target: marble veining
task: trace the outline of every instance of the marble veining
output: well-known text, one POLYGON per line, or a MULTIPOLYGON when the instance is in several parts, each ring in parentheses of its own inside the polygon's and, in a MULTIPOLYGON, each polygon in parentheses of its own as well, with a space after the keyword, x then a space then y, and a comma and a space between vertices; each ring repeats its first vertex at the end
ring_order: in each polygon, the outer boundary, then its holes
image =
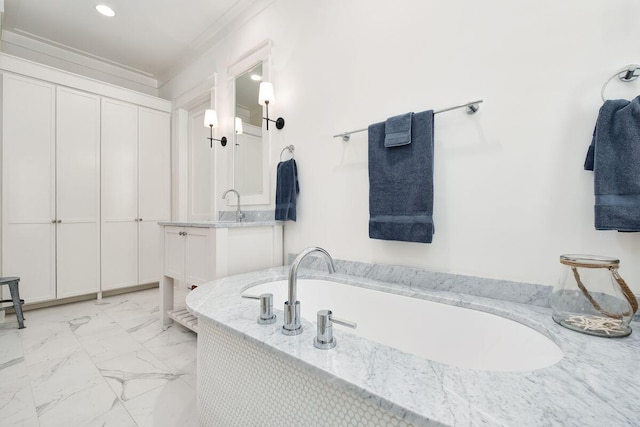
MULTIPOLYGON (((438 272, 409 267, 379 264, 371 264, 346 260, 334 259, 337 271, 346 275, 364 278, 389 283, 404 285, 412 289, 417 289, 445 291, 521 303, 549 307, 548 298, 554 286, 476 277, 457 274, 438 272)), ((316 257, 306 259, 304 265, 308 268, 325 271, 325 263, 320 259, 316 257)), ((288 258, 290 263, 296 255, 289 254, 288 258)))
MULTIPOLYGON (((242 211, 245 215, 244 221, 253 222, 266 222, 275 221, 275 212, 272 208, 272 210, 250 210, 242 211)), ((218 221, 236 221, 236 211, 235 210, 231 211, 218 211, 218 221)))
MULTIPOLYGON (((473 286, 473 278, 464 277, 461 284, 453 283, 455 279, 437 275, 426 275, 452 284, 454 291, 429 289, 414 282, 423 273, 415 271, 406 276, 399 270, 385 271, 386 276, 397 282, 389 283, 339 273, 331 275, 316 270, 300 269, 301 277, 326 279, 484 311, 515 320, 535 329, 552 339, 564 351, 564 359, 548 368, 522 372, 489 372, 458 368, 429 361, 342 331, 336 332, 339 346, 329 351, 319 351, 312 346, 315 326, 303 320, 304 332, 294 338, 280 334, 281 320, 272 325, 258 325, 255 320, 258 309, 255 301, 240 298, 240 293, 253 285, 286 278, 289 269, 281 267, 220 279, 201 286, 187 296, 187 308, 198 317, 204 317, 230 333, 247 340, 320 377, 353 390, 361 396, 387 408, 404 419, 418 425, 458 425, 523 426, 554 425, 571 426, 640 425, 637 413, 640 406, 640 372, 636 369, 640 352, 640 324, 631 323, 635 331, 631 336, 620 339, 609 339, 589 336, 565 329, 552 321, 550 308, 536 304, 537 298, 523 298, 527 303, 499 300, 464 293, 460 291, 473 286)), ((374 268, 354 265, 361 273, 370 274, 374 268)), ((283 319, 278 302, 274 306, 278 319, 283 319)))

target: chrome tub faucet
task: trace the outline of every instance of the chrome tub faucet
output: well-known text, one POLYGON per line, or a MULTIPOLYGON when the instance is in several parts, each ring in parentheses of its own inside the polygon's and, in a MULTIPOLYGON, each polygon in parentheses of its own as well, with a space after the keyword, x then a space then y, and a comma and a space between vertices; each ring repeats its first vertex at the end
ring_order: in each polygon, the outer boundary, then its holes
POLYGON ((297 273, 298 267, 304 258, 311 254, 317 253, 325 258, 328 269, 331 274, 336 272, 334 262, 330 254, 324 249, 317 247, 308 247, 299 253, 291 264, 288 280, 288 300, 284 305, 284 324, 282 328, 282 333, 286 335, 297 335, 302 333, 302 329, 300 311, 300 301, 297 300, 297 273))

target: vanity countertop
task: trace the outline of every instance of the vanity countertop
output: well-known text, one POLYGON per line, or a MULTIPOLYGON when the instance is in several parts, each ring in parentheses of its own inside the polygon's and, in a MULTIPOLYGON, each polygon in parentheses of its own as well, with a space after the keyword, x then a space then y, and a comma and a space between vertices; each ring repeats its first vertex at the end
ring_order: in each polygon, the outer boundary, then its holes
MULTIPOLYGON (((633 333, 627 338, 610 339, 584 335, 561 327, 552 320, 549 308, 442 291, 427 291, 336 273, 331 278, 347 283, 489 312, 518 321, 543 333, 555 342, 564 352, 563 359, 549 367, 532 371, 514 372, 493 372, 464 369, 429 361, 342 331, 338 346, 329 352, 316 350, 311 343, 315 334, 315 327, 303 319, 304 332, 297 336, 286 336, 256 322, 256 302, 239 297, 246 288, 265 282, 286 279, 289 268, 285 266, 223 278, 200 286, 186 297, 187 307, 194 315, 211 320, 231 333, 254 343, 303 369, 355 390, 360 396, 386 408, 407 421, 419 426, 436 425, 465 426, 485 425, 494 426, 640 426, 640 323, 632 322, 633 333)), ((329 275, 316 270, 300 270, 299 278, 325 278, 329 275)), ((282 311, 275 305, 275 311, 281 324, 282 311)))
POLYGON ((244 221, 240 222, 234 221, 171 221, 159 222, 158 224, 162 226, 193 227, 198 228, 226 228, 249 227, 264 227, 282 225, 283 221, 265 220, 260 221, 244 221))

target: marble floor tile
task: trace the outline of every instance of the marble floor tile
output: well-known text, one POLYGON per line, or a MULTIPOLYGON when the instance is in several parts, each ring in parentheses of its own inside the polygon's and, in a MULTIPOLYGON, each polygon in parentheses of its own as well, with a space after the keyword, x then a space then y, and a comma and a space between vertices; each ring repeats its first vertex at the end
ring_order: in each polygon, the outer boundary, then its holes
POLYGON ((30 384, 29 379, 26 375, 11 381, 4 381, 0 382, 0 425, 5 426, 29 425, 37 425, 37 416, 36 410, 30 384), (33 424, 33 420, 36 420, 36 424, 33 424))
POLYGON ((71 349, 68 353, 44 359, 39 362, 28 364, 29 378, 31 382, 35 404, 39 416, 66 399, 91 387, 105 382, 104 378, 86 353, 82 350, 71 349))
POLYGON ((195 427, 199 424, 197 422, 196 393, 195 388, 189 385, 180 379, 179 379, 125 402, 125 406, 139 427, 172 427, 176 426, 187 427, 195 427))
POLYGON ((113 325, 110 329, 104 331, 99 334, 84 336, 79 338, 79 342, 92 360, 96 363, 100 363, 134 351, 143 349, 142 345, 134 339, 123 329, 118 325, 113 325))
POLYGON ((144 347, 148 349, 169 367, 175 370, 179 370, 195 361, 197 346, 196 342, 197 334, 178 324, 174 324, 143 343, 144 347))
POLYGON ((100 370, 101 373, 118 396, 121 401, 125 402, 146 392, 165 385, 169 382, 178 379, 180 376, 173 373, 156 357, 146 350, 142 349, 105 361, 96 364, 100 370))
MULTIPOLYGON (((5 321, 0 324, 0 423, 1 427, 26 426, 113 426, 117 427, 140 426, 197 426, 196 395, 196 335, 178 324, 162 329, 159 319, 159 290, 156 288, 132 293, 29 311, 25 312, 27 329, 18 330, 15 315, 7 315, 5 321)), ((176 288, 177 305, 184 305, 184 297, 190 291, 176 288)))
POLYGON ((46 407, 40 414, 40 427, 75 426, 79 427, 111 425, 116 426, 136 426, 135 422, 121 403, 113 391, 106 383, 102 382, 61 399, 54 406, 46 407))
POLYGON ((64 355, 73 350, 81 351, 82 349, 78 341, 65 322, 50 322, 52 323, 30 324, 27 328, 20 330, 20 334, 24 351, 25 359, 28 365, 39 363, 45 359, 64 355))
POLYGON ((26 365, 24 359, 24 355, 21 340, 18 329, 0 330, 0 380, 4 382, 14 380, 26 375, 26 365))

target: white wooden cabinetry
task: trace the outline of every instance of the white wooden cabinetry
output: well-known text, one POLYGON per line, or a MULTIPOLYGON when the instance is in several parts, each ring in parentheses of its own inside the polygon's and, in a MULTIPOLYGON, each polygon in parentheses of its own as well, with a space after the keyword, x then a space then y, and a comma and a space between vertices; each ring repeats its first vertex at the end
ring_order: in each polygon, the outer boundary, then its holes
POLYGON ((99 220, 100 210, 100 97, 94 95, 58 86, 56 104, 56 218, 57 298, 61 298, 99 292, 100 254, 100 224, 99 220))
POLYGON ((101 119, 101 218, 102 235, 101 244, 101 289, 106 290, 120 288, 138 284, 138 213, 137 209, 138 195, 137 191, 138 129, 137 106, 103 97, 101 119))
MULTIPOLYGON (((159 281, 162 275, 158 221, 167 221, 170 216, 170 125, 169 102, 95 83, 88 85, 102 92, 119 94, 145 106, 120 101, 63 85, 77 82, 81 88, 86 82, 76 76, 64 75, 29 64, 38 77, 49 75, 60 78, 60 85, 2 70, 1 131, 2 192, 1 197, 1 275, 21 277, 21 295, 28 304, 100 292, 106 290, 159 281)), ((0 66, 8 59, 0 54, 0 66)))
POLYGON ((170 198, 171 176, 170 151, 170 114, 138 106, 139 133, 138 146, 138 245, 139 273, 138 282, 142 284, 160 281, 162 274, 162 257, 160 243, 158 222, 170 220, 170 198))
POLYGON ((3 227, 2 232, 3 276, 17 276, 21 278, 20 289, 21 297, 28 302, 44 301, 56 298, 55 269, 55 137, 55 86, 40 81, 3 73, 2 114, 2 185, 3 189, 2 212, 3 227))
POLYGON ((278 224, 260 225, 224 226, 228 224, 204 223, 192 223, 188 226, 180 226, 180 223, 168 223, 163 225, 160 235, 163 257, 164 275, 160 284, 160 300, 161 318, 163 326, 170 324, 173 319, 197 332, 197 320, 186 311, 181 304, 174 311, 174 279, 181 282, 184 286, 199 285, 225 276, 282 265, 283 261, 282 246, 282 225, 278 224))
POLYGON ((10 74, 3 74, 3 240, 3 275, 21 276, 21 296, 30 303, 91 293, 99 291, 99 219, 99 97, 89 94, 10 74))
POLYGON ((117 289, 134 285, 159 281, 161 276, 161 260, 157 222, 169 220, 170 213, 170 118, 169 114, 110 99, 102 99, 102 105, 102 242, 102 269, 101 286, 103 290, 117 289))

